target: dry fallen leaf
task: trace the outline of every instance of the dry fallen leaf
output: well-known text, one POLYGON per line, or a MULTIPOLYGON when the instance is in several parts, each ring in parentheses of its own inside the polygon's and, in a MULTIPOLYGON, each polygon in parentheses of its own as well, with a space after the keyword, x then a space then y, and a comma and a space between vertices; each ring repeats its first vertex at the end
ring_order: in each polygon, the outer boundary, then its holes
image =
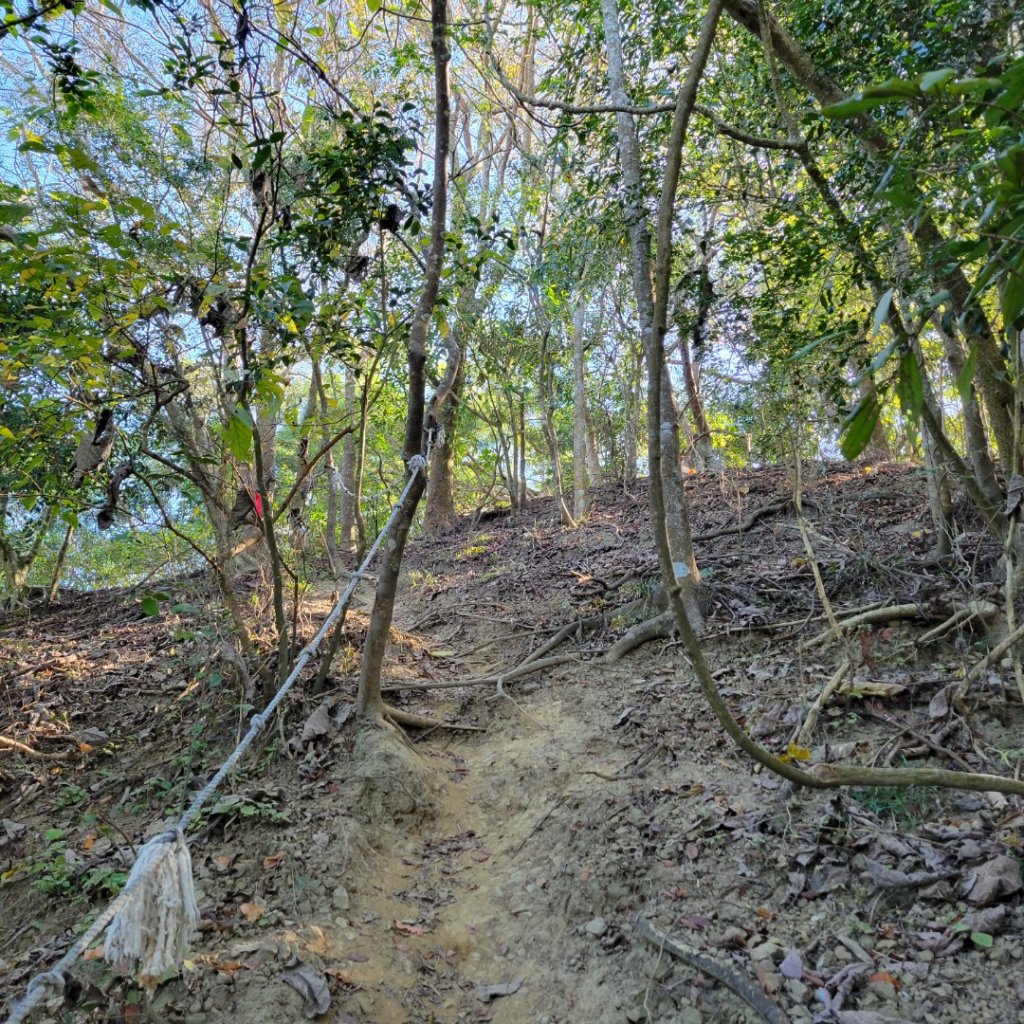
POLYGON ((256 901, 241 903, 239 910, 249 923, 255 923, 262 917, 265 912, 265 908, 256 901))
POLYGON ((424 934, 424 929, 420 926, 407 924, 398 920, 394 920, 394 927, 397 931, 412 935, 420 935, 424 934))
POLYGON ((217 973, 222 973, 227 974, 239 971, 245 969, 246 965, 241 962, 228 962, 216 965, 215 969, 217 973))
POLYGON ((299 993, 303 1000, 303 1013, 309 1019, 324 1013, 329 1009, 331 1001, 330 993, 326 976, 301 962, 295 966, 285 969, 282 973, 282 980, 299 993))
POLYGON ((483 985, 478 986, 475 991, 476 998, 480 1001, 486 1003, 497 997, 507 996, 518 992, 524 982, 524 978, 520 977, 508 982, 495 984, 483 985))
POLYGON ((283 851, 274 854, 267 857, 263 858, 262 862, 263 868, 269 870, 278 867, 283 861, 285 857, 285 853, 283 851))

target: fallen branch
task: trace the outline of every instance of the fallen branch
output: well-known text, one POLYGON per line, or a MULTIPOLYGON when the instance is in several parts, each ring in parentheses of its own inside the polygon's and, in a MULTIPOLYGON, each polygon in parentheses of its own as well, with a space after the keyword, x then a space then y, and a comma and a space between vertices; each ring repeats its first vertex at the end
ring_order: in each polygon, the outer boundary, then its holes
POLYGON ((955 628, 962 628, 972 619, 976 617, 987 619, 998 616, 998 610, 995 605, 987 601, 972 601, 965 606, 954 610, 952 614, 937 626, 928 631, 916 640, 917 646, 923 646, 955 628))
POLYGON ((978 678, 994 663, 1024 638, 1024 624, 1019 626, 968 671, 958 686, 954 698, 954 704, 962 701, 971 683, 978 678))
POLYGON ((39 751, 17 740, 0 735, 0 747, 7 748, 37 759, 50 760, 59 759, 61 755, 39 751))
MULTIPOLYGON (((838 629, 848 631, 863 625, 896 619, 909 619, 919 617, 927 613, 921 604, 909 603, 900 605, 869 609, 837 622, 838 629)), ((806 651, 820 645, 835 635, 831 627, 797 646, 799 651, 806 651)))
POLYGON ((660 953, 667 953, 689 966, 719 981, 745 1002, 770 1024, 788 1024, 788 1018, 779 1007, 748 979, 729 967, 661 932, 642 916, 638 916, 635 925, 638 933, 660 953))
POLYGON ((632 765, 625 766, 623 770, 608 772, 598 769, 582 769, 579 774, 592 775, 606 781, 619 781, 631 779, 637 777, 640 773, 657 755, 662 749, 661 744, 656 744, 642 754, 632 765))
POLYGON ((816 725, 822 709, 831 698, 853 667, 848 659, 844 659, 841 665, 828 681, 810 707, 803 723, 794 736, 794 742, 799 746, 806 746, 816 725))

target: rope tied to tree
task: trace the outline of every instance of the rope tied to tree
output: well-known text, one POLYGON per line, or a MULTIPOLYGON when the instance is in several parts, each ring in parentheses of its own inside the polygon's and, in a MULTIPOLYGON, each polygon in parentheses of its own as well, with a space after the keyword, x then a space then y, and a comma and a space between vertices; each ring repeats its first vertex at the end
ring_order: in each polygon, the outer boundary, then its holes
POLYGON ((414 454, 407 462, 408 479, 388 518, 349 583, 309 644, 299 654, 291 671, 262 712, 252 714, 246 734, 171 829, 151 838, 139 851, 124 888, 53 967, 32 977, 21 1000, 12 1001, 6 1024, 20 1024, 38 1004, 63 996, 66 973, 109 925, 103 956, 109 961, 119 961, 133 968, 144 988, 151 992, 183 958, 199 916, 185 831, 269 721, 323 641, 348 606, 357 584, 363 578, 404 504, 418 475, 426 472, 433 442, 433 430, 429 431, 426 454, 414 454))

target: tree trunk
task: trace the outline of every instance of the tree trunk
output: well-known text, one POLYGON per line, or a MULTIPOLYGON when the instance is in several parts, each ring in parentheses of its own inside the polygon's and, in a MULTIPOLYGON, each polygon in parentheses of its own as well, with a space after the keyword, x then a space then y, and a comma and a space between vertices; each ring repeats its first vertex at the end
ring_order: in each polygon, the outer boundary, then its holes
POLYGON ((574 417, 573 426, 573 519, 578 523, 586 513, 589 503, 588 463, 587 458, 587 441, 586 348, 584 334, 586 304, 578 295, 573 320, 574 417))
POLYGON ((53 605, 56 601, 66 557, 75 529, 74 524, 68 524, 54 567, 47 598, 48 604, 53 605))
POLYGON ((426 493, 423 529, 428 536, 437 536, 456 523, 458 518, 455 501, 455 453, 459 408, 465 381, 465 351, 467 336, 471 332, 478 310, 476 278, 471 278, 460 294, 455 313, 455 322, 445 339, 448 362, 445 379, 434 400, 438 408, 436 418, 439 435, 434 441, 426 493))
POLYGON ((638 446, 638 432, 640 416, 640 376, 643 357, 642 350, 632 351, 631 344, 627 349, 627 365, 622 388, 623 414, 624 418, 623 431, 623 483, 627 486, 636 482, 637 474, 638 446))
MULTIPOLYGON (((435 89, 435 142, 433 160, 431 231, 423 287, 412 322, 407 343, 409 378, 404 453, 406 463, 422 452, 424 440, 425 371, 427 334, 438 294, 444 254, 447 205, 447 164, 450 130, 448 67, 450 56, 447 37, 447 0, 431 0, 432 49, 435 89)), ((425 488, 424 473, 418 472, 394 522, 383 562, 379 571, 374 603, 364 645, 356 704, 357 712, 363 718, 380 719, 386 711, 381 694, 381 674, 394 608, 394 604, 404 548, 419 500, 425 488)))
POLYGON ((550 328, 546 327, 542 337, 538 375, 538 398, 541 409, 542 432, 545 440, 552 469, 553 486, 562 524, 571 528, 576 526, 567 502, 564 488, 558 439, 554 421, 555 400, 551 388, 552 367, 548 352, 548 343, 550 336, 550 328))
MULTIPOLYGON (((357 543, 356 531, 358 482, 357 469, 359 462, 359 453, 365 443, 365 426, 361 426, 356 434, 348 435, 343 441, 339 484, 341 492, 338 546, 342 552, 350 554, 356 549, 357 543)), ((344 373, 344 406, 346 415, 354 421, 364 412, 357 401, 355 376, 352 368, 346 365, 344 373)))
MULTIPOLYGON (((656 531, 663 529, 667 532, 672 564, 687 613, 694 628, 701 629, 703 618, 698 599, 699 576, 692 547, 679 458, 677 410, 669 387, 661 349, 663 333, 656 335, 654 294, 652 290, 651 239, 648 213, 643 204, 644 191, 635 125, 631 114, 621 111, 615 114, 621 171, 625 186, 624 213, 632 249, 632 276, 643 345, 649 369, 648 394, 661 394, 660 401, 648 405, 650 474, 652 493, 664 500, 664 521, 652 523, 656 531), (660 367, 652 378, 651 366, 660 367), (665 447, 665 457, 661 458, 661 445, 665 447)), ((620 26, 616 0, 601 0, 605 39, 608 53, 608 82, 611 99, 617 106, 631 106, 625 83, 620 26)), ((652 501, 652 517, 657 518, 656 507, 652 501)))
POLYGON ((458 415, 465 379, 465 363, 461 358, 452 386, 450 399, 442 406, 438 419, 441 430, 440 440, 435 440, 432 452, 426 492, 423 529, 427 536, 436 537, 459 521, 455 501, 455 447, 458 415))
POLYGON ((591 488, 601 485, 603 476, 598 438, 591 405, 588 400, 585 411, 586 427, 586 453, 589 482, 591 488))

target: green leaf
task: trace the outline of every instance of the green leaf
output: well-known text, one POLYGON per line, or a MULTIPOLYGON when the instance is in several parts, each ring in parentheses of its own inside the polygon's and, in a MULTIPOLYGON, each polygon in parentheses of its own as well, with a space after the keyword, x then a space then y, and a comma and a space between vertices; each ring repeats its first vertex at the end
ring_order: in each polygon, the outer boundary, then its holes
POLYGON ((241 413, 245 411, 236 410, 225 430, 225 440, 232 454, 241 461, 247 460, 253 441, 253 433, 251 424, 244 422, 241 413))
POLYGON ((853 117, 889 102, 889 97, 867 97, 862 93, 856 93, 850 97, 833 104, 829 104, 822 108, 822 114, 828 118, 839 119, 853 117))
POLYGON ((852 462, 864 449, 870 440, 880 415, 881 407, 875 391, 873 387, 867 394, 862 397, 843 424, 843 435, 840 446, 843 456, 852 462))
POLYGON ((988 78, 968 78, 952 82, 948 87, 948 91, 955 95, 967 94, 974 92, 982 92, 999 85, 1000 83, 998 79, 988 78))
POLYGON ((141 608, 143 613, 147 616, 154 617, 160 613, 160 607, 159 603, 153 595, 148 595, 141 600, 141 608))
POLYGON ((983 949, 987 949, 992 947, 994 943, 994 939, 991 934, 982 932, 972 931, 969 937, 976 947, 983 949))
POLYGON ((962 404, 966 405, 970 397, 970 389, 974 378, 977 360, 977 348, 972 346, 967 359, 961 371, 957 376, 956 385, 962 404))
POLYGON ((1024 309, 1024 261, 1019 261, 1016 267, 1011 267, 1005 277, 1002 290, 1001 301, 1004 327, 1011 327, 1024 309))
POLYGON ((920 80, 920 87, 923 92, 928 92, 947 81, 955 75, 955 69, 951 68, 941 68, 927 73, 922 76, 920 80))
POLYGON ((33 206, 19 203, 0 203, 0 224, 14 224, 19 222, 29 216, 33 211, 33 206))
POLYGON ((877 335, 880 329, 882 324, 888 316, 894 292, 894 288, 890 288, 880 298, 873 317, 872 336, 877 335))
POLYGON ((846 337, 848 333, 847 329, 843 329, 827 333, 817 338, 801 348, 787 359, 788 362, 795 362, 808 355, 826 342, 834 339, 846 337))
POLYGON ((872 376, 880 370, 888 361, 896 350, 897 344, 895 339, 888 343, 873 359, 869 365, 867 375, 872 376))
POLYGON ((923 403, 923 381, 921 371, 915 354, 911 351, 906 351, 901 360, 896 387, 896 391, 903 411, 915 424, 919 419, 923 403))

